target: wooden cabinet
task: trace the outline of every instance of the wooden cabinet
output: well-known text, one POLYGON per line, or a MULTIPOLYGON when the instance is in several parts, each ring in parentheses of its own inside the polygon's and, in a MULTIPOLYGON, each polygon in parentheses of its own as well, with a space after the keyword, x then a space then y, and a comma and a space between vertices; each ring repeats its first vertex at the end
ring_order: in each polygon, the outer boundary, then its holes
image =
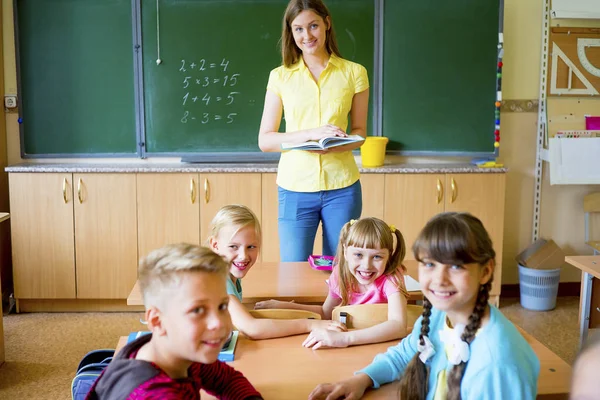
MULTIPOLYGON (((471 213, 480 219, 490 235, 497 253, 496 258, 497 265, 494 275, 494 280, 491 294, 496 295, 500 294, 504 214, 505 174, 387 174, 385 186, 385 221, 393 223, 401 230, 409 250, 411 248, 418 234, 429 219, 438 213, 445 211, 463 211, 471 213)), ((412 251, 408 250, 406 259, 414 259, 412 251)))
POLYGON ((262 260, 266 262, 274 262, 279 261, 280 257, 279 252, 278 221, 278 191, 276 181, 276 173, 264 173, 262 176, 262 222, 261 224, 263 236, 262 241, 262 260))
POLYGON ((77 280, 77 299, 123 299, 127 297, 137 278, 138 253, 137 248, 136 181, 135 174, 74 174, 75 193, 74 197, 76 274, 77 280))
POLYGON ((210 222, 220 208, 229 204, 239 204, 247 206, 255 213, 259 220, 261 220, 262 208, 261 173, 209 173, 207 174, 200 174, 200 195, 200 213, 201 217, 200 222, 200 236, 203 243, 207 240, 210 234, 209 230, 210 222))
POLYGON ((444 211, 444 184, 445 176, 441 174, 386 174, 385 179, 385 185, 384 218, 387 223, 395 225, 402 232, 407 248, 406 259, 415 260, 411 248, 417 236, 428 220, 435 215, 444 211))
POLYGON ((72 299, 76 297, 73 207, 72 175, 59 173, 12 173, 9 179, 13 268, 15 297, 23 299, 41 298, 50 299, 72 299))
POLYGON ((361 174, 360 178, 362 191, 362 212, 361 217, 375 217, 380 219, 384 219, 384 211, 385 197, 384 193, 385 187, 385 174, 361 174))
MULTIPOLYGON (((275 173, 133 173, 10 173, 11 223, 15 298, 29 301, 27 309, 39 311, 51 309, 53 303, 32 303, 37 301, 54 299, 90 304, 88 310, 103 304, 106 311, 127 297, 137 277, 138 260, 152 250, 169 243, 184 242, 204 244, 208 238, 210 221, 221 207, 227 204, 244 204, 253 210, 261 221, 263 232, 262 261, 279 262, 279 241, 277 229, 278 199, 275 173)), ((362 174, 363 216, 375 216, 397 226, 403 234, 409 249, 421 229, 432 216, 443 211, 468 211, 480 218, 491 235, 497 250, 497 264, 492 295, 498 295, 500 291, 505 179, 505 174, 413 174, 387 173, 383 174, 362 174)), ((316 255, 322 251, 322 236, 319 228, 314 248, 316 255)), ((406 258, 414 258, 410 249, 406 258)))
POLYGON ((496 251, 496 262, 498 266, 495 270, 491 294, 496 295, 500 293, 502 265, 503 231, 504 223, 505 187, 505 174, 447 174, 446 179, 445 211, 467 211, 480 219, 490 236, 496 251))
POLYGON ((183 242, 194 244, 200 244, 202 240, 200 236, 200 199, 198 174, 137 174, 137 217, 138 249, 139 257, 145 257, 150 251, 168 244, 183 242))

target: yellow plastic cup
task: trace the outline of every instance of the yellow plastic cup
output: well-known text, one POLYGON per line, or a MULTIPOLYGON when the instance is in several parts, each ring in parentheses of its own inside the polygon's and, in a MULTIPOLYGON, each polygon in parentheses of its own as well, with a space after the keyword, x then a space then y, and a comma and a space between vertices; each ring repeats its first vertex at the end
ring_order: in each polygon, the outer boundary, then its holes
POLYGON ((363 144, 360 148, 362 164, 363 167, 370 168, 378 167, 383 166, 385 157, 386 150, 386 146, 389 140, 387 137, 378 137, 370 136, 365 139, 363 144))

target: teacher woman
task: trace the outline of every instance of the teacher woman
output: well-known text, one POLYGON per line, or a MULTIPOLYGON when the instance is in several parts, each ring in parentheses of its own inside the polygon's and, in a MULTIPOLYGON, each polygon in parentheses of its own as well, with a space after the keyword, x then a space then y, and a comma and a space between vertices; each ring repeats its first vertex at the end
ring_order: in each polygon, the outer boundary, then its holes
MULTIPOLYGON (((283 65, 270 72, 258 140, 260 149, 265 152, 281 152, 281 143, 297 143, 335 136, 345 137, 350 115, 351 133, 366 137, 369 89, 368 77, 365 67, 342 58, 337 45, 332 19, 327 8, 321 0, 291 0, 284 14, 281 47, 283 65), (285 115, 286 133, 278 132, 283 113, 285 115)), ((362 208, 362 196, 358 169, 351 151, 361 146, 358 142, 323 151, 309 151, 299 150, 283 151, 279 162, 277 179, 279 202, 278 224, 281 261, 305 261, 312 252, 319 221, 323 223, 323 254, 334 256, 342 226, 351 219, 359 219, 362 208)))

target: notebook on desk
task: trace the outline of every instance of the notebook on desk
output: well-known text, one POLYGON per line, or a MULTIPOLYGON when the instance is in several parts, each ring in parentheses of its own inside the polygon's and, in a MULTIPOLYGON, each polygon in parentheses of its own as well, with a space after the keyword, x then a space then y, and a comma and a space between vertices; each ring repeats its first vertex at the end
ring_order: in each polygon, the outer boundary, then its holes
MULTIPOLYGON (((225 362, 229 362, 234 360, 235 356, 234 352, 239 334, 239 331, 233 331, 231 337, 225 344, 218 357, 218 360, 225 362)), ((138 331, 136 332, 132 332, 128 335, 127 344, 135 340, 144 335, 152 333, 149 331, 138 331)))

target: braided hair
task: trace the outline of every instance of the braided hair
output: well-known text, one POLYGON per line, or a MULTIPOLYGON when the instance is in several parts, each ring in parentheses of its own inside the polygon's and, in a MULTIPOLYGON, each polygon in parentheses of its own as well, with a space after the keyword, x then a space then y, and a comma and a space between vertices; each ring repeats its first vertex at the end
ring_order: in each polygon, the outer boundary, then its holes
MULTIPOLYGON (((491 281, 480 287, 480 290, 477 298, 475 307, 472 313, 469 317, 469 321, 462 334, 461 339, 470 345, 475 338, 476 333, 481 325, 481 321, 486 311, 489 297, 489 291, 491 288, 491 281)), ((460 364, 454 366, 450 371, 447 377, 447 383, 448 391, 447 400, 460 400, 460 386, 467 363, 461 361, 460 364)))
MULTIPOLYGON (((431 219, 420 233, 413 246, 413 252, 416 259, 420 261, 425 258, 449 265, 458 265, 476 263, 482 266, 487 264, 495 259, 495 252, 489 235, 478 218, 466 213, 447 212, 439 214, 431 219)), ((428 391, 429 369, 427 365, 421 361, 418 352, 407 366, 400 382, 399 396, 403 400, 416 400, 425 399, 428 391)), ((480 286, 474 309, 462 334, 461 339, 469 345, 474 339, 487 309, 493 274, 489 281, 480 286)), ((460 386, 467 363, 462 362, 452 368, 447 378, 448 392, 447 400, 460 400, 460 386)), ((423 347, 430 330, 429 326, 432 306, 431 302, 425 297, 423 301, 423 310, 419 342, 423 347)))
MULTIPOLYGON (((428 389, 429 369, 427 365, 420 360, 418 352, 410 361, 400 382, 400 399, 405 400, 421 400, 426 398, 428 389)), ((423 309, 421 331, 419 337, 420 344, 424 347, 425 343, 424 338, 428 336, 430 330, 429 326, 432 306, 428 299, 424 297, 423 304, 423 309)))

